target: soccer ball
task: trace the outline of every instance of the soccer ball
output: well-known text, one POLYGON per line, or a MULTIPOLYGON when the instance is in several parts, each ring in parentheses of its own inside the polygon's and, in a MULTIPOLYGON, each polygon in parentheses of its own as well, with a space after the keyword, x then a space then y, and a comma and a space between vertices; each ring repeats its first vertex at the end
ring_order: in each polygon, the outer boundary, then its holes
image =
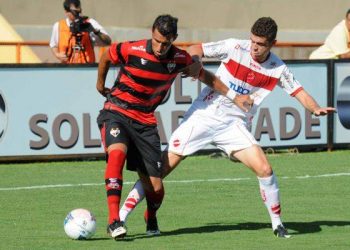
POLYGON ((68 213, 68 214, 64 220, 64 230, 68 237, 69 237, 76 240, 81 240, 88 239, 92 237, 96 231, 96 220, 93 214, 89 211, 85 209, 81 208, 77 209, 75 209, 68 213))

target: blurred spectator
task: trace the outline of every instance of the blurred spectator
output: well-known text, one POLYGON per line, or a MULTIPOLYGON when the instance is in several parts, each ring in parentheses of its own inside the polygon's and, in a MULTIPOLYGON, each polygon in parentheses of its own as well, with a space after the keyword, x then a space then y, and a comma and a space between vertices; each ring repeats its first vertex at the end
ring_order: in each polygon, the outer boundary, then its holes
POLYGON ((82 11, 80 0, 65 0, 63 4, 65 12, 66 18, 59 21, 54 24, 50 42, 50 46, 53 53, 62 63, 94 63, 95 61, 94 45, 99 46, 106 46, 111 44, 111 39, 104 28, 94 19, 81 15, 82 11))
POLYGON ((350 29, 350 8, 346 14, 345 19, 343 20, 334 27, 326 39, 324 44, 311 53, 309 59, 337 59, 350 58, 350 50, 349 45, 350 39, 349 35, 350 29))

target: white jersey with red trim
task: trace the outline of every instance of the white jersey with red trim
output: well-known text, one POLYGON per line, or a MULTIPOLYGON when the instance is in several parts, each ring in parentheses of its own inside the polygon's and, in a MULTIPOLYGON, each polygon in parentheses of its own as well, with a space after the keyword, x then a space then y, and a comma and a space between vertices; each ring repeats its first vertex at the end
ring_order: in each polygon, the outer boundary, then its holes
POLYGON ((254 104, 252 108, 249 112, 244 112, 234 104, 226 97, 214 91, 210 87, 205 87, 199 96, 194 102, 186 114, 186 116, 194 114, 209 116, 224 122, 230 122, 233 120, 241 119, 249 128, 251 125, 251 121, 258 108, 264 99, 274 88, 277 85, 287 92, 289 95, 293 96, 303 88, 295 78, 286 65, 281 59, 271 52, 268 58, 265 62, 261 63, 254 61, 250 54, 251 40, 226 39, 221 41, 202 44, 204 56, 208 58, 219 58, 221 62, 216 74, 227 86, 238 94, 249 94, 254 100, 254 104))

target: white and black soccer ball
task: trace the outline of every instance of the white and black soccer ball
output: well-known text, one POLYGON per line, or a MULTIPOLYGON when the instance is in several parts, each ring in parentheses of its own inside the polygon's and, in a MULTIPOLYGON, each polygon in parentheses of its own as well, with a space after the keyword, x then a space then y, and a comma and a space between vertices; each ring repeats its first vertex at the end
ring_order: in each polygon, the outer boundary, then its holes
POLYGON ((96 231, 96 220, 94 216, 89 210, 81 208, 77 209, 75 209, 68 213, 68 214, 64 220, 64 230, 68 237, 69 237, 76 240, 82 240, 91 238, 95 233, 96 231))

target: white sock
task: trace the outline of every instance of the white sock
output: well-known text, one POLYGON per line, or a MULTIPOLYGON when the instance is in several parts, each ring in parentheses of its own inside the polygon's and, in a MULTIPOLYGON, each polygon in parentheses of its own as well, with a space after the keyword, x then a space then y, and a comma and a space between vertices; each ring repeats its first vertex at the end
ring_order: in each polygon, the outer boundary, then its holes
POLYGON ((142 201, 145 196, 141 181, 139 180, 137 180, 132 189, 129 193, 121 208, 119 212, 120 221, 123 221, 125 224, 129 214, 134 210, 138 203, 142 201))
POLYGON ((278 225, 282 224, 280 216, 281 212, 279 194, 279 190, 277 180, 273 173, 271 176, 262 178, 258 177, 260 189, 261 196, 268 211, 271 219, 273 231, 274 230, 276 229, 278 225))

